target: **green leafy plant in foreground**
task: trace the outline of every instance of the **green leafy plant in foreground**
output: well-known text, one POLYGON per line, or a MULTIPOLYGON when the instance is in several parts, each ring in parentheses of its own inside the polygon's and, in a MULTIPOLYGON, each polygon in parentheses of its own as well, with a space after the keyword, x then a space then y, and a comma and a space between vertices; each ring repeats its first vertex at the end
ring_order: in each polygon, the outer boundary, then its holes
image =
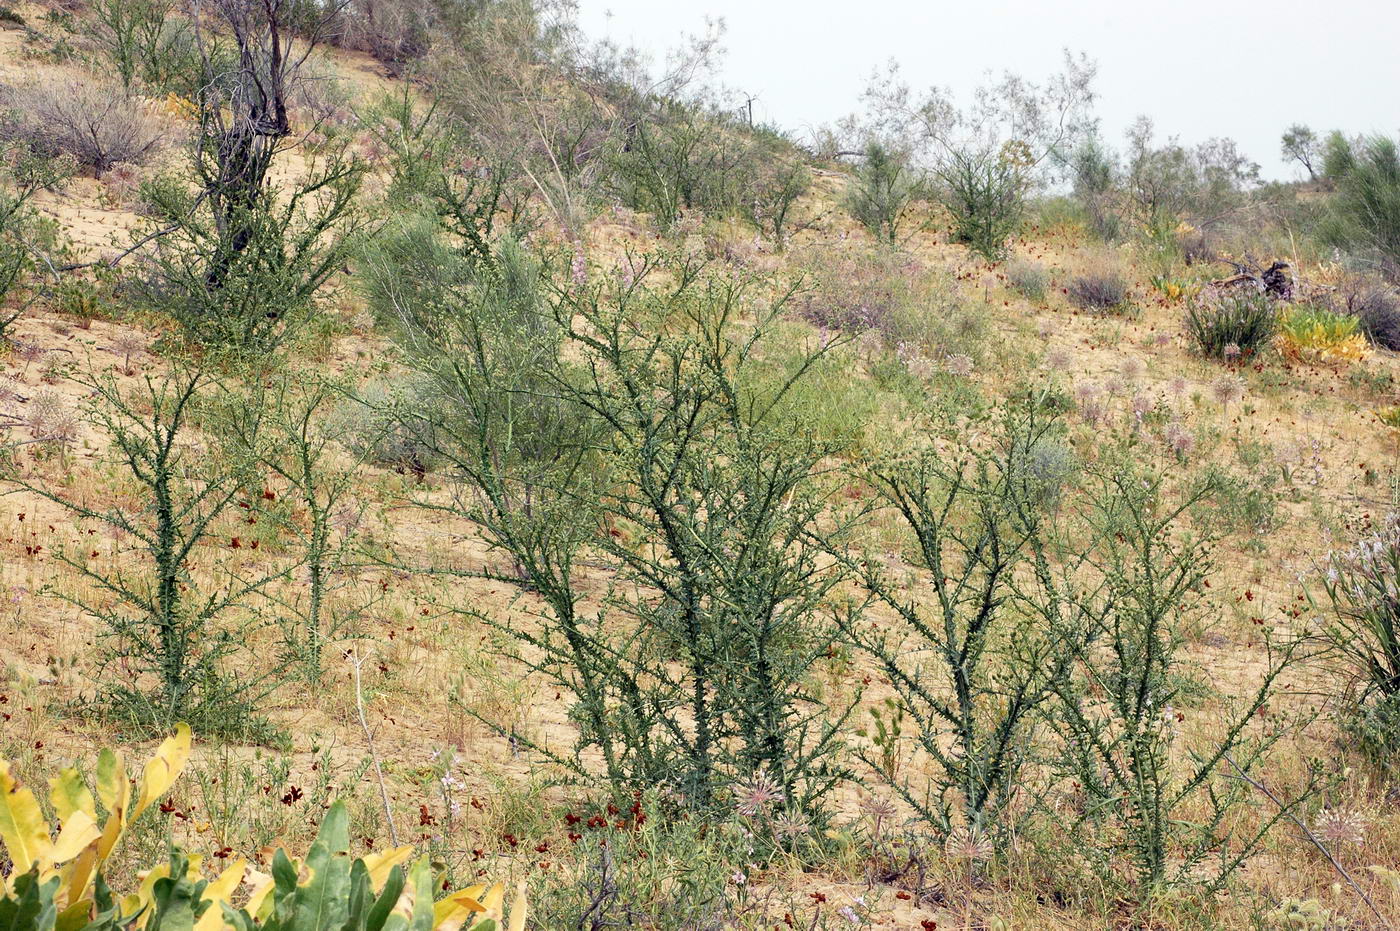
POLYGON ((104 749, 97 762, 96 796, 71 767, 50 780, 50 799, 60 827, 53 837, 35 794, 12 776, 10 764, 0 760, 0 842, 11 866, 0 895, 0 927, 44 931, 121 931, 136 926, 151 931, 414 931, 495 931, 503 925, 511 931, 523 931, 526 913, 523 885, 505 923, 503 885, 473 885, 435 901, 436 874, 426 856, 405 869, 414 848, 404 846, 349 859, 349 814, 343 802, 332 804, 305 859, 294 859, 282 848, 274 854, 270 875, 257 872, 240 859, 209 880, 202 871, 200 858, 173 847, 168 862, 142 872, 144 878, 137 890, 120 897, 109 888, 101 870, 127 827, 168 791, 185 766, 191 751, 190 729, 182 723, 146 763, 134 797, 120 753, 104 749), (234 908, 232 895, 245 883, 251 890, 244 904, 234 908), (98 824, 98 802, 106 812, 103 825, 98 824))

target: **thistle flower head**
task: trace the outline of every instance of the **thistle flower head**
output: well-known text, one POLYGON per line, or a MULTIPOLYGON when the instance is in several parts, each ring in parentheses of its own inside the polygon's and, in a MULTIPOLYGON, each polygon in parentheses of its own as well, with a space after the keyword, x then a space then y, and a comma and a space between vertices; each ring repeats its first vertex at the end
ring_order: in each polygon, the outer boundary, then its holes
POLYGON ((953 830, 945 841, 944 852, 948 859, 955 861, 982 862, 990 859, 994 852, 993 844, 982 832, 968 827, 960 827, 953 830))
POLYGON ((1314 821, 1313 830, 1317 837, 1325 843, 1333 845, 1361 846, 1364 841, 1366 831, 1369 826, 1369 819, 1359 812, 1336 809, 1327 809, 1320 813, 1314 821))
POLYGON ((748 783, 735 788, 736 809, 741 816, 750 817, 763 813, 772 806, 785 800, 785 795, 780 786, 765 773, 760 773, 748 783))

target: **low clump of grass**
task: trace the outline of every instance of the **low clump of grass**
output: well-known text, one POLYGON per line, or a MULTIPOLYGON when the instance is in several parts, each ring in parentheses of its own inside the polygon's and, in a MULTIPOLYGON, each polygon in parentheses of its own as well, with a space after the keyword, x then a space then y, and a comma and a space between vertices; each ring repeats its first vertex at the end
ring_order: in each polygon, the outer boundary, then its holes
POLYGON ((1131 308, 1130 296, 1127 283, 1121 273, 1114 269, 1096 269, 1074 277, 1068 285, 1067 292, 1070 303, 1078 309, 1094 313, 1109 314, 1120 314, 1128 312, 1131 308))
POLYGON ((1271 342, 1278 329, 1278 314, 1273 301, 1265 294, 1242 289, 1229 290, 1207 289, 1188 303, 1184 327, 1202 354, 1207 357, 1229 362, 1242 362, 1256 354, 1271 342))
POLYGON ((1315 305, 1297 305, 1282 313, 1279 325, 1280 344, 1285 354, 1301 361, 1320 364, 1348 364, 1366 359, 1371 350, 1357 317, 1338 313, 1315 305))
POLYGON ((1014 260, 1007 265, 1006 272, 1007 280, 1012 288, 1028 299, 1037 302, 1044 302, 1050 283, 1050 276, 1043 265, 1026 260, 1014 260))

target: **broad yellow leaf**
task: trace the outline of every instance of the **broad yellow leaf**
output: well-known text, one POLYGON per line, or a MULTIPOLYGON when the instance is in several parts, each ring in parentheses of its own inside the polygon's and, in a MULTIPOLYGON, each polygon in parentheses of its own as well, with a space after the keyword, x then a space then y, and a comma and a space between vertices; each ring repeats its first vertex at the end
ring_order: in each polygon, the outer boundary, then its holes
POLYGON ((486 911, 485 907, 477 900, 485 886, 475 885, 448 895, 434 905, 434 931, 460 931, 475 915, 486 911))
POLYGON ((248 914, 257 919, 260 911, 274 887, 274 881, 272 876, 255 870, 247 870, 246 881, 250 887, 249 897, 244 907, 248 914))
POLYGON ((124 832, 127 821, 127 812, 130 802, 131 788, 122 754, 104 748, 99 755, 97 769, 97 795, 108 815, 92 867, 105 861, 124 832))
POLYGON ((165 794, 183 769, 189 757, 191 748, 191 733, 187 724, 177 724, 175 735, 163 741, 153 757, 145 764, 137 801, 129 819, 135 821, 156 799, 165 794))
POLYGON ((503 917, 503 906, 504 888, 501 883, 495 883, 480 901, 486 917, 495 919, 499 925, 503 917))
POLYGON ((508 931, 524 931, 527 912, 526 885, 523 879, 519 884, 517 895, 512 906, 508 931))
POLYGON ((12 779, 8 762, 0 761, 0 840, 5 846, 15 874, 27 872, 33 864, 47 857, 52 844, 41 810, 32 792, 12 779))
POLYGON ((393 867, 406 861, 413 851, 412 847, 406 845, 380 852, 371 852, 362 858, 369 875, 371 886, 376 893, 380 892, 383 888, 393 867))
POLYGON ((195 923, 193 931, 220 931, 224 928, 223 913, 218 903, 229 903, 233 893, 242 881, 246 870, 246 861, 240 859, 226 869, 214 880, 207 885, 201 899, 213 903, 195 923))
POLYGON ((122 915, 129 916, 139 913, 131 927, 144 928, 152 910, 154 885, 160 879, 169 876, 169 863, 151 869, 142 877, 138 891, 122 899, 122 915))
POLYGON ((129 802, 130 789, 126 769, 122 755, 109 749, 103 749, 99 754, 97 769, 97 789, 98 797, 105 809, 110 812, 120 809, 125 810, 129 802))
POLYGON ((84 810, 75 810, 66 819, 50 853, 50 859, 55 864, 65 863, 77 857, 85 850, 96 843, 101 838, 101 832, 92 817, 84 810))
POLYGON ((81 852, 70 867, 67 882, 68 891, 67 902, 75 903, 88 898, 88 883, 93 875, 98 858, 98 845, 90 845, 81 852))
POLYGON ((50 780, 50 798, 60 822, 66 822, 74 812, 84 812, 94 824, 97 816, 94 798, 91 792, 82 780, 76 769, 66 768, 57 776, 50 780))

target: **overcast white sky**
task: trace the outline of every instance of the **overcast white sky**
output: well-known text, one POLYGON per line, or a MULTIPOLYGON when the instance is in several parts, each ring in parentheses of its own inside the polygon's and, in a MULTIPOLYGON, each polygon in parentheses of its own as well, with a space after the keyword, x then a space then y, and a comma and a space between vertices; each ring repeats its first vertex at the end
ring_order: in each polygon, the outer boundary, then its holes
POLYGON ((1349 133, 1400 132, 1400 0, 1159 0, 922 0, 579 0, 581 24, 589 34, 652 50, 660 60, 683 32, 700 32, 707 15, 726 21, 724 85, 759 95, 755 113, 800 134, 857 109, 859 94, 872 70, 894 57, 915 88, 936 84, 968 92, 986 71, 1011 70, 1038 81, 1059 68, 1063 48, 1086 52, 1099 63, 1097 110, 1105 138, 1118 147, 1128 124, 1140 113, 1152 116, 1160 138, 1174 134, 1187 143, 1228 135, 1274 179, 1295 175, 1279 156, 1279 136, 1291 122, 1305 122, 1320 132, 1337 127, 1349 133))

